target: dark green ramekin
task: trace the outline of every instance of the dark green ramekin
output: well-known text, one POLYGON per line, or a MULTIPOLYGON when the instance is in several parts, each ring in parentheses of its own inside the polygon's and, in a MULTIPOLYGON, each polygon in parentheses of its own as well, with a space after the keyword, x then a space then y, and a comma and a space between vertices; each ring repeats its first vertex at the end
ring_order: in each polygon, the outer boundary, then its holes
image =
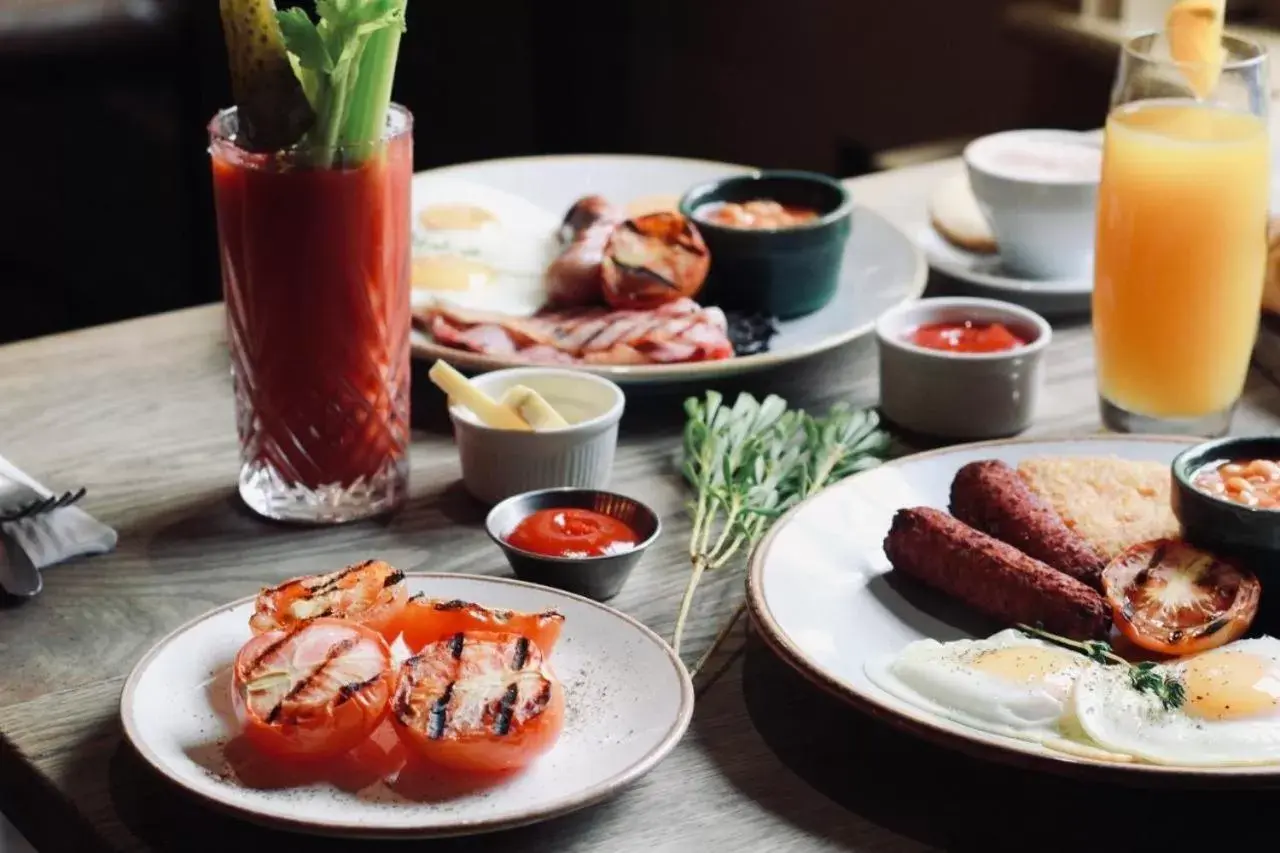
POLYGON ((1172 508, 1183 529, 1183 537, 1194 545, 1216 554, 1243 558, 1256 570, 1263 567, 1273 570, 1280 553, 1280 510, 1254 508, 1208 494, 1196 488, 1192 481, 1197 472, 1211 464, 1258 459, 1280 460, 1280 436, 1270 437, 1226 437, 1196 445, 1180 453, 1172 464, 1172 508))
POLYGON ((690 189, 680 200, 679 211, 694 221, 710 252, 711 262, 708 278, 697 299, 704 304, 748 312, 761 312, 785 320, 812 313, 828 305, 837 291, 846 243, 852 230, 852 196, 839 181, 820 174, 801 171, 760 171, 709 182, 690 189), (800 226, 777 229, 743 229, 709 223, 697 217, 696 210, 710 203, 738 203, 766 198, 787 205, 816 209, 820 217, 800 226))

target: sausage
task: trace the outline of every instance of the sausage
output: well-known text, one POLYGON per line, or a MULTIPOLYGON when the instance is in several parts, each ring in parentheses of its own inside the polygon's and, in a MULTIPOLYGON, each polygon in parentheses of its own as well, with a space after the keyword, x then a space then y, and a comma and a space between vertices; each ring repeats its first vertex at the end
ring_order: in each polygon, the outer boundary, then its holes
POLYGON ((587 196, 578 200, 567 213, 560 229, 561 254, 548 266, 544 276, 544 285, 549 305, 556 307, 571 307, 603 304, 602 264, 606 245, 615 228, 626 218, 624 213, 601 196, 587 196))
POLYGON ((950 510, 955 517, 973 527, 1015 547, 1032 557, 1096 589, 1100 588, 1101 573, 1108 561, 1084 539, 1067 526, 1055 510, 1034 493, 1013 468, 998 460, 983 460, 964 465, 953 479, 950 496, 950 510))
POLYGON ((1021 623, 1043 626, 1047 630, 1076 640, 1106 636, 1111 620, 1106 602, 1096 591, 1011 546, 970 527, 942 511, 924 507, 899 510, 883 545, 894 569, 1006 625, 1021 623))
POLYGON ((629 219, 614 228, 607 243, 602 264, 603 297, 615 310, 650 309, 683 298, 694 298, 706 279, 710 265, 710 255, 702 236, 690 220, 677 212, 663 211, 629 219))

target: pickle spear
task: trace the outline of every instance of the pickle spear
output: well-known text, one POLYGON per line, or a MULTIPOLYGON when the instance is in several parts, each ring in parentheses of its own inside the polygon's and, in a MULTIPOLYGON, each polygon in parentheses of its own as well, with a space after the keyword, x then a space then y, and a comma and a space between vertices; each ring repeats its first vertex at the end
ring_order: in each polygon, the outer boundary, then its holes
POLYGON ((289 60, 278 23, 274 0, 220 0, 220 10, 231 75, 234 100, 238 108, 239 124, 238 144, 249 151, 270 152, 285 149, 300 141, 313 124, 315 115, 289 60))

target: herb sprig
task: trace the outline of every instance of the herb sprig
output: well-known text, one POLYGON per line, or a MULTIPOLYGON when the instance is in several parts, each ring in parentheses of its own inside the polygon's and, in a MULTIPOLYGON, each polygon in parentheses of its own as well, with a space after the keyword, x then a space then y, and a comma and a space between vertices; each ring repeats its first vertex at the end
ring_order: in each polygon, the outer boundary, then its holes
POLYGON ((1185 701, 1185 686, 1175 677, 1162 673, 1154 662, 1147 661, 1134 664, 1114 653, 1109 643, 1095 640, 1085 641, 1074 641, 1025 624, 1016 624, 1015 628, 1025 634, 1080 653, 1092 660, 1103 665, 1121 665, 1127 667, 1130 684, 1135 690, 1152 694, 1159 700, 1166 711, 1181 707, 1185 701))
MULTIPOLYGON (((671 645, 679 653, 685 624, 698 585, 705 572, 723 567, 744 549, 750 549, 782 513, 832 482, 877 465, 888 453, 891 437, 879 427, 877 413, 837 403, 823 418, 788 408, 787 402, 774 394, 761 400, 742 392, 730 407, 719 392, 708 391, 703 399, 690 398, 684 403, 687 419, 684 435, 682 473, 697 493, 689 508, 693 521, 689 552, 692 569, 678 615, 671 645)), ((741 605, 693 670, 694 674, 710 656, 743 612, 741 605)))

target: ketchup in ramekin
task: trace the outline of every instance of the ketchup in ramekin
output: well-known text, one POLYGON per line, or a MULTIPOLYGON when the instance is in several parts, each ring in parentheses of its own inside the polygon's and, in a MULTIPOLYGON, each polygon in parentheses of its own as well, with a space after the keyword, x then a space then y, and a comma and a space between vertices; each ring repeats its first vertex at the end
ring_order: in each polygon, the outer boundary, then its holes
POLYGON ((923 324, 909 331, 905 337, 912 344, 928 349, 967 354, 1004 352, 1026 346, 1029 341, 1010 330, 1007 326, 997 322, 987 323, 962 321, 923 324))
POLYGON ((507 544, 525 551, 546 556, 568 558, 584 558, 611 555, 633 550, 641 540, 636 531, 623 521, 596 511, 579 508, 551 508, 536 511, 523 519, 505 538, 507 544))

